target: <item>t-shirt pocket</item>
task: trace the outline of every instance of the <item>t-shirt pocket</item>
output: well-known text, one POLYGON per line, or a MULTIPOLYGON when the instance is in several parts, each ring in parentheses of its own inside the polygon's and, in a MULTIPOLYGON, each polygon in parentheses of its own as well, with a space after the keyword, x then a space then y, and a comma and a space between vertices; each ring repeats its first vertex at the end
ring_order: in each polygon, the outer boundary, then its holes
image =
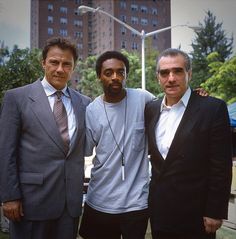
POLYGON ((137 122, 135 125, 133 133, 132 142, 133 149, 136 151, 140 151, 144 149, 145 145, 145 133, 144 122, 137 122))

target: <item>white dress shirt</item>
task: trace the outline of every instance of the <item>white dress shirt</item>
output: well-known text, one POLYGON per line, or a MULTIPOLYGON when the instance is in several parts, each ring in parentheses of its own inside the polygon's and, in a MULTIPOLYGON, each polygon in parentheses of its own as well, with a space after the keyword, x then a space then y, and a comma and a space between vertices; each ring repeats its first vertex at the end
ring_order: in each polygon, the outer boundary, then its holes
POLYGON ((155 132, 156 138, 157 146, 163 158, 165 159, 169 151, 172 142, 183 115, 187 106, 191 93, 191 91, 189 87, 183 96, 179 101, 179 102, 171 106, 167 106, 165 103, 166 99, 166 97, 163 98, 160 109, 160 117, 158 122, 157 123, 155 132))
MULTIPOLYGON (((68 128, 70 141, 71 143, 71 139, 76 129, 76 121, 74 111, 71 102, 71 98, 67 90, 67 85, 66 87, 62 89, 63 94, 62 97, 62 101, 65 107, 67 113, 68 121, 68 128)), ((48 82, 45 77, 44 77, 42 81, 41 82, 43 86, 45 92, 48 98, 51 109, 53 112, 53 108, 55 99, 55 93, 57 90, 50 84, 48 82)))

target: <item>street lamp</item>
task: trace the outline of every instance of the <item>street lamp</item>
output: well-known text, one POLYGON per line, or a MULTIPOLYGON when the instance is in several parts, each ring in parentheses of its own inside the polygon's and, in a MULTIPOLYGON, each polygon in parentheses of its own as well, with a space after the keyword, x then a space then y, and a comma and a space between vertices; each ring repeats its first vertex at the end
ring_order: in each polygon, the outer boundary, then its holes
POLYGON ((140 32, 135 29, 117 18, 103 10, 98 7, 99 8, 94 8, 82 5, 78 7, 79 12, 82 14, 89 12, 98 13, 96 12, 106 15, 122 25, 134 33, 141 37, 141 59, 142 79, 142 89, 145 89, 146 84, 145 75, 145 38, 162 32, 177 27, 187 27, 191 28, 195 30, 197 28, 186 24, 181 25, 169 26, 165 28, 160 29, 147 33, 143 30, 140 32))

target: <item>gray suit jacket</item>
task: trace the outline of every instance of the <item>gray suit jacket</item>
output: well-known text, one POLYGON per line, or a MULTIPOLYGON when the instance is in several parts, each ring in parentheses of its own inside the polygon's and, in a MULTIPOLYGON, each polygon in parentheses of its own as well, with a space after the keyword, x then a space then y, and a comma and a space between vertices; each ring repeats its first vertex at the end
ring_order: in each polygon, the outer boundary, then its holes
POLYGON ((44 220, 58 218, 61 214, 66 205, 71 216, 77 217, 81 214, 81 210, 84 170, 85 111, 90 99, 69 88, 69 92, 77 123, 76 131, 72 139, 70 150, 67 154, 64 150, 63 143, 47 98, 40 80, 29 85, 7 91, 4 98, 0 118, 0 178, 1 200, 2 202, 21 199, 23 203, 23 207, 25 218, 29 220, 44 220))

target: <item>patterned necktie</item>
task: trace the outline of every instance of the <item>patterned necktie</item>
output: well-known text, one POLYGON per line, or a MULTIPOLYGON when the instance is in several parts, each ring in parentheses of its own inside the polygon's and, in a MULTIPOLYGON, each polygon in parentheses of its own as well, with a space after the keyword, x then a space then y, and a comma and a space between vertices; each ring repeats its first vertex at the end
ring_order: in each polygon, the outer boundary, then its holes
POLYGON ((63 94, 63 92, 61 91, 57 91, 55 94, 55 100, 53 110, 54 116, 59 130, 65 146, 66 152, 68 152, 69 148, 69 139, 68 124, 68 120, 66 110, 61 98, 63 94))

